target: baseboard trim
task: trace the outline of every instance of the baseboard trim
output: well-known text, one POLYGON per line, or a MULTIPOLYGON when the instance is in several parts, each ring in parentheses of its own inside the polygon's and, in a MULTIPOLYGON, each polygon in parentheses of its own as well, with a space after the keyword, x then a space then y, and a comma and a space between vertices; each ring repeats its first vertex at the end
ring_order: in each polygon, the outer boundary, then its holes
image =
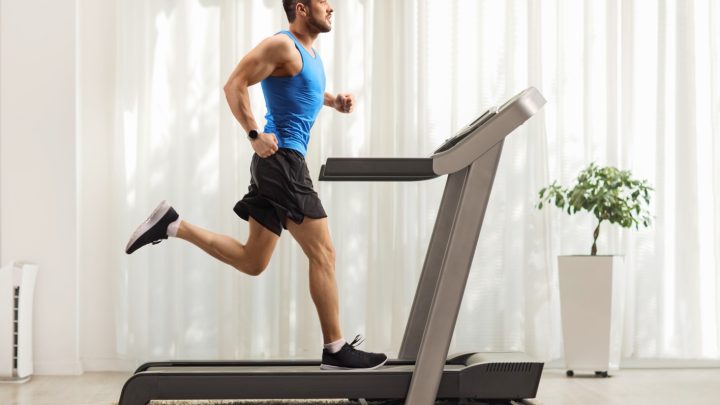
POLYGON ((85 372, 132 372, 140 365, 137 361, 124 359, 110 358, 84 358, 82 362, 85 372))
POLYGON ((34 362, 33 367, 33 375, 82 375, 84 371, 81 363, 76 361, 72 362, 34 362))

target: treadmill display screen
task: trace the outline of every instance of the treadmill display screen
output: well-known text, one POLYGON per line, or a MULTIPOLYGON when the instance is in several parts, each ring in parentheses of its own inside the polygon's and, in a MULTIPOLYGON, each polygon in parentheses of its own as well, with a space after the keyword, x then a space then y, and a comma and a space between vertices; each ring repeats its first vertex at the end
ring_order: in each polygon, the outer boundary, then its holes
POLYGON ((468 125, 462 129, 455 135, 447 140, 437 149, 432 153, 435 154, 448 150, 454 146, 485 123, 497 113, 498 109, 497 107, 492 107, 468 125))

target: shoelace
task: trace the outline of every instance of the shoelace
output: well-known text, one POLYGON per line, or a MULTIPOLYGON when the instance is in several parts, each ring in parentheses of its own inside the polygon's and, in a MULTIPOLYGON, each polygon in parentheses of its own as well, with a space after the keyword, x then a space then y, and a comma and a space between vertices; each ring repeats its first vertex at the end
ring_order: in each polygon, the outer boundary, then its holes
POLYGON ((364 342, 364 340, 360 334, 357 334, 354 339, 350 344, 351 348, 355 348, 364 342))

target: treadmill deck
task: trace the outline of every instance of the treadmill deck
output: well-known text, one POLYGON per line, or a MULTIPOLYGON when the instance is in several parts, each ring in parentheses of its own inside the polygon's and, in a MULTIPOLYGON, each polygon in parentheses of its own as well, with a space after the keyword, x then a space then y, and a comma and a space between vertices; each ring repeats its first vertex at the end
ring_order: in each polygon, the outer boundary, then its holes
MULTIPOLYGON (((242 361, 213 365, 206 362, 184 362, 146 363, 128 381, 123 389, 121 404, 145 403, 151 399, 160 400, 183 399, 279 399, 302 398, 404 398, 408 392, 415 369, 415 363, 399 360, 388 360, 387 364, 375 370, 351 371, 321 370, 319 361, 242 361)), ((459 362, 455 364, 445 363, 437 393, 437 398, 482 398, 511 399, 530 398, 535 397, 543 363, 526 362, 492 362, 470 365, 459 362)))

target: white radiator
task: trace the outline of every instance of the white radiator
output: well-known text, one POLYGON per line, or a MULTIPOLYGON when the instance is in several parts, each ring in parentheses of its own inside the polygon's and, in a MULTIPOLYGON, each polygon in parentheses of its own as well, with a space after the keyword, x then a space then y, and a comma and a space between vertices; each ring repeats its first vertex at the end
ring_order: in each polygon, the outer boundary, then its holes
POLYGON ((24 382, 30 379, 33 372, 32 345, 32 321, 34 289, 38 266, 30 263, 12 262, 0 268, 0 381, 11 382, 24 382))

